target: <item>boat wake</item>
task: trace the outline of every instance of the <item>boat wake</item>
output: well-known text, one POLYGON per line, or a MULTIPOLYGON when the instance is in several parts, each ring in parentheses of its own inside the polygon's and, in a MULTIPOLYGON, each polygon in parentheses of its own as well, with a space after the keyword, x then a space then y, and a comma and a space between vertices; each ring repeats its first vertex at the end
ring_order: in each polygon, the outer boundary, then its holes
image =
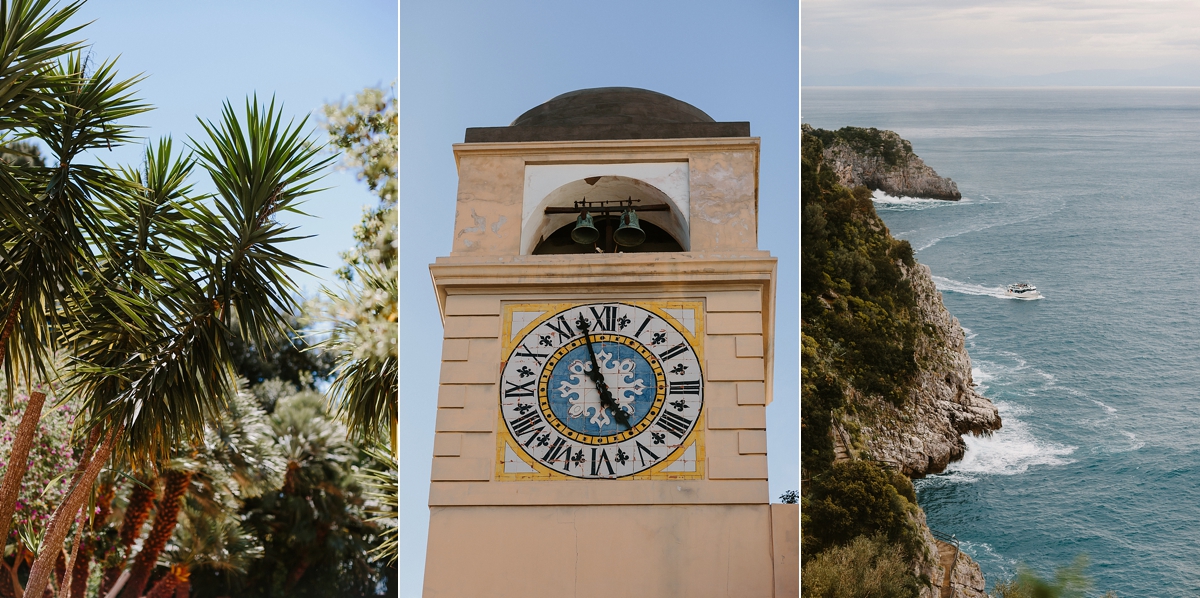
POLYGON ((940 276, 931 276, 937 289, 944 292, 951 292, 968 295, 987 296, 1001 299, 1024 300, 1037 300, 1045 297, 1041 295, 1034 297, 1020 297, 1007 294, 1006 288, 1002 286, 992 287, 951 280, 940 276))

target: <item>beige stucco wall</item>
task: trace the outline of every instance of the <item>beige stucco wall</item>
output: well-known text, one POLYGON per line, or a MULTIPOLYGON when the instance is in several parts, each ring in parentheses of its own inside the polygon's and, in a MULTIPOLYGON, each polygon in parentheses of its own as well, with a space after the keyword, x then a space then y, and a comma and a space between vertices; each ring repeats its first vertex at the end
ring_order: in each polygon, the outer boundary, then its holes
POLYGON ((771 504, 772 540, 775 598, 790 598, 799 596, 800 562, 799 554, 800 544, 799 538, 800 514, 798 504, 771 504))
POLYGON ((480 597, 631 598, 716 598, 769 598, 774 596, 769 505, 703 506, 664 506, 436 507, 432 509, 424 594, 425 598, 480 597))

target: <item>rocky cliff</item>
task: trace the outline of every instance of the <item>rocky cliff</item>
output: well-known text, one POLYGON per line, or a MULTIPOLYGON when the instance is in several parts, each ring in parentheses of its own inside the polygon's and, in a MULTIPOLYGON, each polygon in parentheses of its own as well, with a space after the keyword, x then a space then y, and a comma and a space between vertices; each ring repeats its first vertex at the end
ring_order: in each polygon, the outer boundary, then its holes
POLYGON ((869 457, 895 466, 912 478, 943 471, 949 463, 962 457, 966 447, 962 434, 988 434, 1001 427, 1001 419, 995 406, 974 389, 970 358, 966 351, 964 333, 960 324, 945 308, 927 267, 918 263, 903 270, 916 295, 919 317, 932 333, 918 336, 916 350, 919 371, 902 408, 889 401, 851 389, 854 414, 844 414, 834 425, 836 450, 842 458, 869 457))
POLYGON ((852 188, 860 185, 895 196, 949 200, 960 200, 961 195, 952 179, 939 176, 913 152, 911 144, 892 131, 872 128, 847 127, 834 131, 813 128, 805 123, 802 130, 822 140, 824 147, 824 158, 827 165, 832 168, 841 184, 852 188))
MULTIPOLYGON (((975 390, 962 327, 945 308, 927 267, 916 262, 910 244, 892 237, 875 211, 865 180, 844 180, 850 158, 840 146, 852 143, 825 131, 835 149, 831 152, 811 127, 805 127, 802 146, 802 404, 802 503, 802 557, 809 579, 863 565, 831 565, 834 552, 845 549, 850 538, 884 534, 895 552, 906 555, 908 574, 921 588, 900 593, 928 598, 987 598, 981 569, 948 538, 936 539, 926 523, 911 483, 905 478, 940 472, 966 452, 962 434, 988 434, 1002 425, 996 407, 975 390)), ((857 151, 861 163, 891 164, 894 173, 917 167, 909 145, 892 132, 847 128, 850 138, 865 130, 870 151, 857 151)), ((909 187, 875 186, 893 194, 931 196, 909 187)), ((938 178, 942 195, 958 194, 951 182, 938 178)), ((886 577, 883 565, 872 574, 886 577)))

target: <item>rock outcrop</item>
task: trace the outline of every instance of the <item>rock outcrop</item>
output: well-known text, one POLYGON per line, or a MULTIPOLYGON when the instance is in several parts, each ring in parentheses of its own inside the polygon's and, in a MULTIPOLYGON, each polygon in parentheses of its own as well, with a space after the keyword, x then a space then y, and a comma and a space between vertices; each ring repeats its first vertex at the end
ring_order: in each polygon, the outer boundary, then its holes
POLYGON ((923 322, 932 326, 934 334, 921 336, 917 348, 919 374, 907 403, 902 409, 879 397, 859 395, 853 398, 856 404, 866 407, 857 410, 858 415, 845 415, 835 426, 835 444, 850 455, 857 453, 895 466, 912 478, 943 471, 950 462, 962 458, 966 448, 962 434, 988 434, 1001 427, 1001 419, 995 406, 974 389, 970 359, 965 348, 965 337, 961 325, 945 308, 927 267, 918 263, 914 269, 906 269, 905 274, 917 296, 917 303, 923 322), (846 428, 853 428, 858 434, 848 434, 846 428))
POLYGON ((949 200, 959 200, 962 196, 955 183, 949 178, 941 177, 912 151, 911 144, 892 131, 872 128, 845 127, 836 131, 814 129, 805 123, 802 130, 819 138, 823 142, 825 164, 833 169, 841 184, 851 188, 861 185, 895 196, 949 200))

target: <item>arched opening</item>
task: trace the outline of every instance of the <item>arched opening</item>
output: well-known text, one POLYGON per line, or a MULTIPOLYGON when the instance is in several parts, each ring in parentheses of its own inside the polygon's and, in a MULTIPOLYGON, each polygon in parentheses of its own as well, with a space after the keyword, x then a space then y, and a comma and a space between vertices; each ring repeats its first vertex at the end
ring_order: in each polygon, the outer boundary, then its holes
POLYGON ((598 248, 602 252, 672 252, 687 251, 689 243, 688 222, 684 212, 671 197, 651 184, 629 177, 608 175, 589 177, 562 185, 551 192, 534 207, 525 220, 525 225, 531 228, 524 253, 532 254, 596 253, 598 248), (578 213, 546 213, 548 208, 571 208, 578 201, 585 199, 589 202, 611 202, 624 201, 630 198, 638 200, 634 205, 641 227, 646 234, 646 241, 635 247, 617 247, 608 242, 611 234, 618 227, 619 212, 608 214, 593 213, 594 223, 602 236, 596 244, 582 245, 573 242, 570 235, 575 226, 578 213))

